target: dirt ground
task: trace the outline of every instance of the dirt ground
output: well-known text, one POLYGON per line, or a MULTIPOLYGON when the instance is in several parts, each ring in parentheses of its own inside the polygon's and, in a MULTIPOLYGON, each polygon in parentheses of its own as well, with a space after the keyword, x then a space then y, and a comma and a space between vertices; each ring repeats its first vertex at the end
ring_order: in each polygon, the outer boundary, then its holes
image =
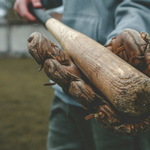
POLYGON ((1 68, 0 73, 0 128, 0 150, 46 150, 47 137, 48 129, 48 120, 51 102, 53 97, 53 89, 50 87, 44 87, 43 84, 49 82, 49 78, 45 75, 44 71, 38 72, 39 66, 34 60, 30 58, 24 59, 0 59, 0 64, 1 68))

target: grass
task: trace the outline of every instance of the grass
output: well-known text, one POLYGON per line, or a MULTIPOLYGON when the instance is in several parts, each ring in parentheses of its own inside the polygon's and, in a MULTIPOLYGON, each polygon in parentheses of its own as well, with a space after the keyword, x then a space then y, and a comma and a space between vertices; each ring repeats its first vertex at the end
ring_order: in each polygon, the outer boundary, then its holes
POLYGON ((1 68, 0 73, 0 128, 0 150, 46 150, 47 139, 48 127, 48 120, 51 102, 54 95, 52 87, 44 87, 43 84, 49 82, 49 78, 45 75, 44 71, 38 72, 39 65, 31 58, 27 58, 25 59, 0 59, 0 64, 1 68))

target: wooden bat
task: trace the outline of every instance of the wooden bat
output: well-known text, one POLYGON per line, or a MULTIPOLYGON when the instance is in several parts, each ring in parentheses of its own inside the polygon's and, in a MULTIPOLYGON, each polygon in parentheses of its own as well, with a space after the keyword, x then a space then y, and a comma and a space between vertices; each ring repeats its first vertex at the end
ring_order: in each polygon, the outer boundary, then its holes
POLYGON ((103 46, 85 35, 70 28, 59 21, 53 18, 52 18, 41 9, 36 9, 32 8, 32 12, 46 27, 50 32, 57 40, 65 51, 69 54, 77 65, 93 84, 98 88, 119 111, 129 116, 138 117, 146 113, 150 113, 150 79, 145 75, 139 71, 123 60, 103 46))

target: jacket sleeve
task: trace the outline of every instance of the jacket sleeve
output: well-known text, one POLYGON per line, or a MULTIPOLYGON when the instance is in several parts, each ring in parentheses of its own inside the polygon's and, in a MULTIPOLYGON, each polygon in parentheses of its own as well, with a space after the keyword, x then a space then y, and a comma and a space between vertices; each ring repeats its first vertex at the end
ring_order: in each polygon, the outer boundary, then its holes
POLYGON ((46 9, 58 7, 62 5, 62 0, 41 0, 41 1, 43 8, 47 8, 46 9))
POLYGON ((139 32, 143 31, 149 33, 150 35, 150 0, 123 0, 117 7, 115 11, 115 17, 114 15, 115 22, 114 26, 115 26, 114 30, 109 34, 107 38, 107 42, 105 43, 109 43, 112 37, 116 36, 126 28, 130 28, 135 30, 139 32))

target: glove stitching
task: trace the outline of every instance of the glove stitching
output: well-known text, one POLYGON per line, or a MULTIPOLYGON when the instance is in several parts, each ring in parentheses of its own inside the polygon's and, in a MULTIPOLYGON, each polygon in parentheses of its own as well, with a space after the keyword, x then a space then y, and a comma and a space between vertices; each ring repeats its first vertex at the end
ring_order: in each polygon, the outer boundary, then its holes
POLYGON ((56 53, 52 53, 53 56, 59 56, 59 57, 61 61, 61 62, 65 61, 66 57, 65 59, 65 54, 63 50, 61 49, 60 48, 57 52, 56 47, 59 48, 57 46, 53 45, 52 45, 55 50, 56 53), (64 59, 62 59, 61 52, 63 53, 64 59), (58 55, 57 53, 58 51, 58 55))
MULTIPOLYGON (((70 82, 70 78, 69 78, 64 75, 65 74, 61 72, 59 68, 54 61, 54 65, 56 68, 55 72, 58 71, 58 72, 66 81, 70 82)), ((57 62, 59 63, 58 60, 57 62)), ((65 69, 65 71, 66 71, 66 70, 65 69)), ((54 73, 53 72, 53 74, 54 74, 54 73)))
POLYGON ((103 104, 102 106, 110 115, 111 113, 112 118, 111 123, 112 123, 114 119, 121 120, 119 119, 121 118, 116 116, 105 107, 104 106, 103 104))
MULTIPOLYGON (((120 56, 121 58, 125 60, 124 57, 123 50, 125 53, 127 58, 126 62, 129 62, 129 58, 127 54, 125 47, 124 49, 123 49, 119 52, 122 52, 122 55, 123 57, 120 56)), ((119 54, 118 52, 117 54, 119 54)), ((124 46, 123 45, 123 47, 124 47, 124 46)), ((117 48, 117 50, 118 50, 118 49, 117 48)))

